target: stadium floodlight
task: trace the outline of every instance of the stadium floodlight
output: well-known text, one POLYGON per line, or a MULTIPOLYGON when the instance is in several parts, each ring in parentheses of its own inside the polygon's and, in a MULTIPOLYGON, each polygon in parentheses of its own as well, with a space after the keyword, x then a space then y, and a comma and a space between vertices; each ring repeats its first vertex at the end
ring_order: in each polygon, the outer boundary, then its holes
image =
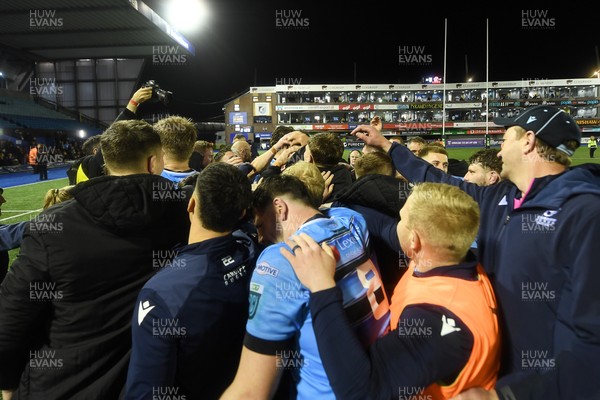
POLYGON ((166 18, 180 33, 192 33, 202 27, 206 21, 209 13, 208 6, 201 0, 172 0, 169 5, 167 13, 168 17, 166 18))
POLYGON ((79 132, 78 133, 80 138, 85 138, 86 136, 86 131, 84 130, 79 130, 79 132))

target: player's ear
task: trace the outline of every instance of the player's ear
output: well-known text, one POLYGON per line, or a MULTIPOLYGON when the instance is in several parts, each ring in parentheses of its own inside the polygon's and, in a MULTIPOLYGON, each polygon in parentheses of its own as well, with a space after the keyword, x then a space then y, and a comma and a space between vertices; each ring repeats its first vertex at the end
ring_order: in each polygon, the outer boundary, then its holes
POLYGON ((273 201, 273 205, 275 212, 276 216, 283 221, 287 220, 288 216, 288 206, 284 199, 280 197, 276 197, 273 201))
POLYGON ((535 144, 536 138, 535 133, 532 131, 527 131, 524 137, 525 137, 523 148, 523 150, 524 154, 528 154, 532 152, 535 148, 535 144))
POLYGON ((195 211, 196 205, 196 201, 195 196, 192 195, 188 203, 187 210, 188 213, 193 214, 195 211))
POLYGON ((417 254, 420 250, 422 246, 420 235, 417 231, 411 229, 410 234, 410 247, 412 252, 417 254))
POLYGON ((500 175, 495 171, 490 171, 488 179, 488 184, 491 185, 495 184, 496 183, 500 180, 500 175))

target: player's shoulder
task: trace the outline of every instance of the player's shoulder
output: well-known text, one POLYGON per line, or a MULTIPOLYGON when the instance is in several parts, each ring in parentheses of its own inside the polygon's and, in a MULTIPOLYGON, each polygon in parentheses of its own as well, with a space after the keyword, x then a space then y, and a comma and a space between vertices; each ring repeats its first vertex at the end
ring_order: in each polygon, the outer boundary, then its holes
POLYGON ((326 215, 332 220, 337 221, 341 225, 349 229, 352 225, 360 227, 360 230, 367 230, 367 225, 366 220, 362 214, 356 211, 349 208, 343 207, 332 207, 327 210, 326 215))
POLYGON ((345 218, 349 219, 354 218, 358 218, 363 221, 364 217, 358 212, 346 207, 331 207, 325 210, 325 214, 330 218, 345 218))
POLYGON ((259 257, 257 262, 261 262, 263 260, 270 260, 282 258, 285 259, 279 250, 282 248, 290 248, 283 241, 278 243, 272 244, 266 247, 261 253, 259 257))
POLYGON ((264 249, 258 259, 253 273, 254 277, 259 276, 278 278, 293 274, 291 266, 285 257, 281 253, 281 249, 284 248, 291 250, 289 246, 283 242, 281 243, 273 244, 264 249))

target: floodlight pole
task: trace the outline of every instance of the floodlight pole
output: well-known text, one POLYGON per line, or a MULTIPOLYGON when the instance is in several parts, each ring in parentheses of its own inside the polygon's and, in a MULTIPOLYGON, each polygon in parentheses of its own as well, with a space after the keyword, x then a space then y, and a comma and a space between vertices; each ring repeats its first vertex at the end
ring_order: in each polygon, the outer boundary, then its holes
POLYGON ((486 18, 486 118, 485 143, 485 148, 489 148, 489 94, 490 96, 489 89, 489 20, 490 19, 486 18))
POLYGON ((442 115, 442 142, 446 145, 445 133, 446 119, 445 105, 446 101, 446 84, 447 80, 446 71, 446 64, 447 42, 447 18, 445 18, 444 23, 444 50, 443 73, 443 92, 442 115))

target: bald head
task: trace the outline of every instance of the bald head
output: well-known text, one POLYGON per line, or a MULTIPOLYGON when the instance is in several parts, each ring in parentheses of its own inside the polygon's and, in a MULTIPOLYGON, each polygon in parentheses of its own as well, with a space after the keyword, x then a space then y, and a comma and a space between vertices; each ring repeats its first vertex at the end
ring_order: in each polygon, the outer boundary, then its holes
POLYGON ((244 162, 250 162, 251 160, 251 147, 245 140, 241 140, 232 144, 231 149, 231 150, 239 156, 243 161, 244 162))

